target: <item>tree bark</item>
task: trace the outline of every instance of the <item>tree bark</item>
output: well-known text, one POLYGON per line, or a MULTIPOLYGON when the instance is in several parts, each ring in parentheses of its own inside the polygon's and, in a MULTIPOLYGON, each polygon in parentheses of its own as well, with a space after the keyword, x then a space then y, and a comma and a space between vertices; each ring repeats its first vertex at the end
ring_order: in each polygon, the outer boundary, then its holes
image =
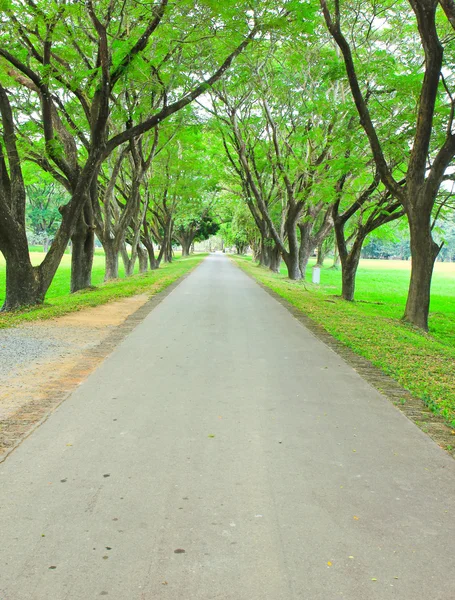
POLYGON ((138 244, 137 248, 137 252, 139 261, 139 273, 146 273, 148 270, 148 256, 147 252, 145 248, 139 244, 138 244))
POLYGON ((324 262, 326 257, 328 253, 328 248, 325 244, 326 240, 322 240, 318 245, 317 250, 317 266, 322 267, 324 266, 324 262))
POLYGON ((298 214, 296 219, 288 218, 286 224, 286 230, 289 247, 289 251, 283 254, 283 259, 287 267, 289 280, 302 280, 302 274, 299 262, 299 245, 297 235, 296 221, 300 214, 298 214))
POLYGON ((355 292, 356 275, 361 255, 364 238, 357 238, 349 253, 345 254, 343 257, 341 252, 340 256, 342 264, 342 298, 348 301, 353 301, 355 292))
POLYGON ((441 248, 433 241, 430 216, 423 211, 416 210, 407 212, 409 222, 412 263, 409 291, 403 320, 428 331, 428 319, 430 303, 431 285, 434 263, 441 248))
POLYGON ((143 243, 147 251, 149 259, 150 268, 151 270, 155 270, 159 268, 160 263, 161 259, 156 257, 155 254, 154 244, 153 244, 152 240, 142 239, 143 243))
POLYGON ((186 235, 182 235, 178 237, 181 244, 182 250, 182 257, 188 257, 190 254, 191 247, 194 239, 194 235, 184 236, 186 235))
POLYGON ((44 300, 47 289, 41 280, 39 267, 33 267, 28 256, 28 261, 25 257, 25 253, 12 251, 4 252, 6 263, 6 296, 1 311, 9 311, 21 308, 25 306, 31 306, 41 304, 44 300))
POLYGON ((272 272, 279 273, 280 269, 281 261, 281 254, 280 250, 276 245, 275 247, 271 249, 270 256, 270 263, 269 267, 272 272))
POLYGON ((131 258, 129 257, 125 242, 121 246, 120 252, 122 259, 124 265, 125 277, 129 277, 133 275, 134 271, 135 264, 137 256, 137 253, 133 248, 131 254, 131 258))
POLYGON ((171 263, 173 259, 172 239, 173 235, 173 219, 168 219, 165 225, 164 239, 162 244, 163 250, 163 260, 167 263, 171 263))
POLYGON ((91 286, 91 276, 94 256, 95 240, 94 226, 91 218, 92 216, 91 206, 87 201, 83 210, 79 217, 73 234, 71 238, 72 244, 71 267, 71 293, 73 293, 91 286))
POLYGON ((105 273, 104 280, 105 282, 119 278, 119 250, 117 246, 116 240, 112 239, 108 239, 103 241, 102 243, 105 254, 105 273))

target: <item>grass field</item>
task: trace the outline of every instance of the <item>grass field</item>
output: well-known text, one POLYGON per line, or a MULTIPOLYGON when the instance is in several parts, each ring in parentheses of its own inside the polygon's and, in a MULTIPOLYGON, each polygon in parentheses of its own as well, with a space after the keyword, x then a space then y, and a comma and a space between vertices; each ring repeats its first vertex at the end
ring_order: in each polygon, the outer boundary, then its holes
MULTIPOLYGON (((92 282, 94 289, 79 292, 75 294, 69 294, 71 265, 71 256, 65 254, 47 295, 45 303, 41 306, 14 313, 0 313, 0 328, 13 326, 21 322, 54 317, 86 307, 95 306, 117 299, 144 293, 151 295, 159 292, 196 266, 204 257, 204 255, 196 255, 189 258, 177 258, 170 264, 162 264, 159 270, 149 272, 142 275, 137 274, 130 278, 117 280, 104 284, 104 256, 98 252, 95 256, 92 275, 92 282)), ((0 307, 3 302, 5 294, 5 261, 0 253, 0 307)), ((39 264, 44 257, 42 253, 31 252, 33 264, 39 264)), ((123 277, 124 273, 122 265, 119 275, 123 277)))
POLYGON ((325 268, 321 271, 321 286, 311 284, 311 263, 308 270, 306 282, 294 282, 287 279, 283 268, 280 276, 258 267, 246 257, 233 257, 240 267, 277 293, 321 325, 331 334, 359 354, 365 357, 416 395, 422 398, 430 408, 443 415, 451 426, 455 428, 455 263, 437 263, 433 281, 430 317, 430 333, 426 334, 400 321, 404 311, 411 263, 399 261, 362 260, 358 273, 355 302, 346 302, 339 297, 341 286, 341 271, 325 268))

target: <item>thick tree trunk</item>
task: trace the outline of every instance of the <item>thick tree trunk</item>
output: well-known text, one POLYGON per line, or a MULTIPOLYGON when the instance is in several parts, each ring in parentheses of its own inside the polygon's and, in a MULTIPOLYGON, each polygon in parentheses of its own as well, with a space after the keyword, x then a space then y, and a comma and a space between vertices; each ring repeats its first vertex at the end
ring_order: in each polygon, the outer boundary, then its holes
POLYGON ((146 273, 148 270, 148 255, 146 249, 140 245, 137 246, 137 251, 139 262, 139 272, 142 273, 146 273))
POLYGON ((280 269, 281 261, 281 256, 280 249, 276 246, 270 250, 270 262, 269 267, 272 272, 279 273, 280 269))
POLYGON ((172 246, 170 243, 166 242, 166 246, 165 244, 164 249, 163 259, 165 263, 171 263, 173 259, 173 253, 172 246))
POLYGON ((299 250, 299 266, 303 279, 305 279, 307 267, 308 265, 309 259, 314 249, 310 242, 309 237, 305 236, 301 228, 301 240, 299 250))
POLYGON ((155 251, 153 242, 150 240, 145 240, 144 238, 143 243, 148 253, 150 268, 151 270, 155 270, 159 268, 160 263, 160 259, 155 256, 155 251))
POLYGON ((47 288, 42 284, 39 267, 33 267, 28 256, 25 253, 15 252, 5 253, 6 265, 6 296, 1 311, 9 311, 21 308, 21 307, 37 305, 43 303, 47 288))
POLYGON ((166 222, 165 233, 162 246, 164 251, 163 254, 163 260, 167 263, 171 263, 173 258, 172 239, 173 233, 173 223, 171 219, 167 224, 166 222))
POLYGON ((133 276, 137 253, 132 250, 131 257, 129 257, 125 242, 121 246, 120 254, 121 252, 122 259, 124 266, 125 277, 129 277, 133 276))
POLYGON ((268 268, 274 272, 279 272, 281 261, 281 256, 280 249, 276 245, 273 239, 269 237, 265 237, 261 234, 259 249, 256 249, 255 259, 259 264, 261 266, 268 268))
POLYGON ((302 274, 299 262, 299 246, 297 236, 297 231, 295 222, 288 223, 286 228, 289 247, 289 251, 283 255, 283 259, 286 265, 288 273, 288 278, 292 280, 302 280, 302 274))
POLYGON ((430 303, 431 283, 434 264, 441 248, 434 242, 432 236, 430 215, 425 215, 423 211, 408 212, 412 262, 410 283, 407 301, 403 320, 428 331, 428 319, 430 303))
POLYGON ((71 238, 72 244, 71 277, 71 293, 73 293, 91 286, 91 275, 94 255, 95 241, 94 227, 91 218, 91 207, 87 201, 82 213, 79 217, 75 230, 71 238))
POLYGON ((182 250, 182 257, 188 257, 190 254, 191 247, 193 240, 193 236, 188 237, 184 236, 181 236, 179 240, 181 244, 182 250))
POLYGON ((288 278, 292 280, 302 280, 302 275, 300 269, 299 262, 298 253, 294 252, 296 253, 289 254, 283 258, 287 268, 288 274, 288 278))
POLYGON ((102 243, 105 254, 105 273, 104 282, 119 278, 119 250, 115 240, 110 239, 103 242, 102 243))
POLYGON ((363 240, 356 241, 354 246, 346 257, 341 260, 342 264, 342 298, 348 301, 353 301, 354 299, 356 276, 357 271, 361 255, 363 240))
POLYGON ((255 258, 260 266, 269 268, 270 262, 269 246, 267 242, 267 238, 265 238, 261 233, 261 240, 260 238, 259 248, 257 249, 255 258))

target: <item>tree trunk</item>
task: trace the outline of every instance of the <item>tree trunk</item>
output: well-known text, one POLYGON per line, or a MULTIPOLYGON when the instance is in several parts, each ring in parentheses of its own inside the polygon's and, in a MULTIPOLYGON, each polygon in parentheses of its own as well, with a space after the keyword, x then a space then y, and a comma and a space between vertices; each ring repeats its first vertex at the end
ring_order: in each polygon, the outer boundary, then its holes
POLYGON ((190 237, 182 235, 179 240, 181 244, 182 248, 182 257, 187 257, 190 255, 190 251, 193 240, 193 238, 191 235, 190 237))
POLYGON ((148 270, 148 256, 147 252, 145 248, 139 244, 138 244, 137 248, 137 252, 139 261, 139 272, 142 273, 146 273, 148 270))
POLYGON ((355 287, 356 275, 360 259, 363 242, 363 239, 359 240, 356 240, 353 247, 347 256, 341 260, 342 264, 342 298, 350 302, 354 300, 355 287))
POLYGON ((270 263, 270 259, 269 248, 267 241, 268 241, 266 237, 261 233, 260 243, 259 244, 259 248, 257 249, 255 258, 260 266, 265 267, 269 267, 270 263))
POLYGON ((403 320, 428 331, 428 319, 430 303, 431 283, 434 264, 441 248, 434 242, 432 236, 430 215, 425 215, 424 211, 418 211, 416 208, 415 212, 408 211, 410 234, 410 241, 412 261, 410 286, 403 320))
POLYGON ((173 253, 172 246, 167 240, 166 243, 164 247, 164 252, 163 259, 165 263, 171 263, 173 259, 173 253))
POLYGON ((165 232, 162 246, 164 250, 163 255, 163 260, 167 263, 171 263, 173 258, 172 240, 172 236, 173 224, 172 220, 169 220, 166 224, 165 228, 165 232))
POLYGON ((271 249, 270 256, 270 262, 269 267, 272 272, 279 273, 280 269, 281 261, 281 255, 280 250, 276 245, 275 247, 271 249))
POLYGON ((302 280, 302 274, 299 263, 299 246, 297 236, 296 222, 293 220, 289 224, 288 222, 286 228, 289 247, 289 251, 283 255, 283 259, 286 265, 288 273, 288 278, 292 280, 302 280))
POLYGON ((105 254, 105 273, 104 282, 119 278, 119 250, 115 241, 115 240, 110 239, 103 242, 102 243, 105 254))
POLYGON ((319 244, 317 248, 317 266, 322 267, 324 266, 324 262, 326 257, 328 253, 328 248, 326 244, 325 245, 325 240, 324 240, 319 243, 319 244))
POLYGON ((120 252, 124 266, 125 277, 129 277, 133 276, 136 259, 137 254, 132 249, 132 254, 130 259, 125 242, 121 246, 120 252))
POLYGON ((91 276, 94 254, 94 244, 95 240, 94 227, 91 218, 91 204, 87 202, 78 220, 75 230, 71 238, 72 242, 71 281, 71 293, 73 293, 91 286, 91 276))
POLYGON ((311 236, 307 235, 306 228, 299 226, 301 234, 301 239, 299 249, 299 266, 303 279, 305 279, 309 259, 314 249, 310 241, 310 237, 311 236))
POLYGON ((160 259, 155 256, 155 251, 153 242, 150 240, 145 240, 144 238, 143 243, 148 253, 150 268, 151 270, 155 270, 159 268, 160 263, 160 259))
POLYGON ((20 252, 5 253, 6 267, 6 296, 1 311, 9 311, 21 308, 21 307, 37 305, 43 303, 47 289, 42 283, 38 267, 33 267, 29 258, 25 260, 25 254, 20 252))

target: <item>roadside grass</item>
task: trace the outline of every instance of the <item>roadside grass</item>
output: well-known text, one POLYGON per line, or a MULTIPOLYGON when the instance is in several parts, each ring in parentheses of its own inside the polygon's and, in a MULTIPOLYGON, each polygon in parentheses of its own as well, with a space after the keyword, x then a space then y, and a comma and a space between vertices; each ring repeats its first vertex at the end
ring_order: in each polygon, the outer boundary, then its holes
POLYGON ((233 256, 234 260, 241 268, 320 324, 334 337, 392 377, 415 396, 419 397, 435 412, 442 415, 451 427, 455 427, 455 264, 437 263, 433 281, 430 320, 430 332, 426 334, 400 321, 404 311, 411 264, 399 261, 362 261, 358 273, 355 302, 348 302, 341 299, 341 272, 328 268, 321 269, 321 286, 311 284, 311 268, 314 263, 310 263, 305 282, 295 282, 286 278, 285 269, 279 274, 275 274, 254 264, 250 258, 233 256))
MULTIPOLYGON (((103 283, 104 273, 104 257, 99 254, 95 256, 92 278, 93 288, 73 294, 69 294, 71 257, 65 255, 47 295, 45 303, 39 306, 33 307, 10 313, 0 313, 0 329, 14 326, 20 323, 53 318, 89 307, 94 307, 115 300, 139 294, 148 294, 150 297, 160 292, 200 263, 206 255, 201 254, 185 258, 178 257, 170 264, 164 264, 157 270, 148 272, 144 274, 136 274, 129 278, 115 280, 107 283, 103 283)), ((5 298, 5 263, 0 253, 0 306, 5 298)), ((32 261, 38 265, 44 256, 39 253, 31 253, 32 261)), ((123 276, 123 268, 120 268, 120 276, 123 276)))

